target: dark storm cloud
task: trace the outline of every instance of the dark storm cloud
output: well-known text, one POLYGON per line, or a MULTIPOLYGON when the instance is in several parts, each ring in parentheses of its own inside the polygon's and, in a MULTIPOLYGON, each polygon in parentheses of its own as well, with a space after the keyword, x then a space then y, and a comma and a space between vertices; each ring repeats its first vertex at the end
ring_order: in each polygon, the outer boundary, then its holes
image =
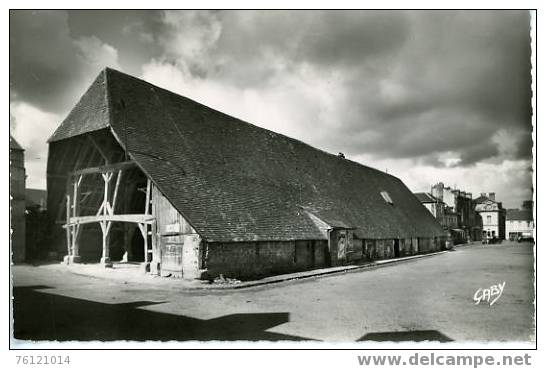
POLYGON ((157 42, 158 36, 165 32, 167 28, 162 21, 162 12, 154 10, 70 10, 68 14, 68 23, 72 37, 76 38, 94 36, 106 43, 113 46, 119 52, 119 62, 128 73, 137 75, 141 72, 140 68, 152 58, 161 55, 163 50, 157 42))
MULTIPOLYGON (((182 20, 211 44, 193 56, 183 52, 179 62, 187 64, 196 78, 218 81, 244 89, 276 85, 283 76, 297 73, 303 68, 314 69, 326 81, 334 74, 343 96, 338 108, 339 125, 318 141, 325 145, 331 135, 350 137, 331 149, 354 154, 374 154, 380 157, 425 159, 450 150, 460 157, 459 165, 467 166, 496 156, 500 150, 493 138, 500 130, 509 129, 520 150, 512 159, 529 158, 529 138, 531 127, 531 96, 529 14, 524 11, 431 11, 427 12, 345 11, 312 11, 228 12, 204 13, 182 20)), ((176 46, 166 51, 171 59, 176 59, 176 47, 180 42, 164 42, 165 47, 176 46)), ((174 27, 170 32, 182 32, 174 27)))
POLYGON ((310 107, 305 112, 314 122, 317 132, 325 132, 310 143, 355 155, 365 154, 385 158, 414 158, 441 166, 438 156, 449 151, 460 158, 459 165, 466 166, 496 157, 503 151, 494 137, 499 131, 507 130, 517 149, 510 153, 512 159, 529 158, 531 143, 529 14, 524 11, 223 11, 172 12, 125 11, 73 11, 66 12, 10 12, 10 53, 12 98, 26 101, 48 111, 62 112, 81 95, 83 87, 104 65, 99 66, 101 61, 118 60, 121 69, 139 75, 142 66, 153 61, 174 66, 195 79, 232 87, 241 90, 267 91, 289 78, 317 78, 332 86, 328 92, 336 103, 328 122, 320 120, 322 106, 310 107), (103 58, 93 63, 84 52, 92 46, 104 52, 103 58), (346 137, 333 143, 330 137, 346 137))
POLYGON ((12 101, 25 101, 45 111, 54 112, 65 112, 81 95, 83 89, 104 66, 104 63, 116 63, 116 51, 95 37, 75 39, 71 36, 68 24, 68 14, 63 11, 10 11, 10 93, 12 101))
MULTIPOLYGON (((351 146, 344 150, 357 153, 372 152, 391 157, 420 157, 454 149, 461 155, 460 165, 469 165, 496 155, 500 149, 491 141, 496 132, 504 128, 514 130, 519 147, 529 148, 528 139, 531 131, 531 95, 529 17, 526 12, 443 12, 421 13, 407 13, 412 20, 411 33, 404 42, 394 43, 397 57, 381 58, 379 67, 371 73, 366 69, 356 72, 347 84, 349 90, 345 129, 350 128, 353 135, 373 133, 374 142, 352 140, 351 146)), ((365 57, 361 64, 366 65, 365 57)))
POLYGON ((37 12, 33 11, 10 11, 10 71, 11 93, 17 98, 26 100, 39 106, 55 110, 65 106, 69 97, 68 92, 65 88, 66 82, 78 77, 78 61, 71 43, 70 37, 65 26, 67 17, 65 13, 54 11, 37 12), (65 59, 66 63, 59 63, 65 59))

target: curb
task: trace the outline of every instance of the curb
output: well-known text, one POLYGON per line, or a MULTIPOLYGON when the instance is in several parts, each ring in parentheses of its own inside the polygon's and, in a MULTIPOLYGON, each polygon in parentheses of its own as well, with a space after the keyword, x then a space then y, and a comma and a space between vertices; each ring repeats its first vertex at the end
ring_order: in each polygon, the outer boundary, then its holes
POLYGON ((420 255, 416 255, 412 256, 393 259, 380 260, 360 265, 353 265, 335 268, 320 269, 313 271, 288 274, 278 276, 268 277, 261 280, 242 282, 237 284, 215 285, 208 285, 189 288, 192 290, 217 290, 240 289, 279 283, 287 281, 307 279, 312 278, 340 274, 344 273, 361 271, 365 269, 372 269, 422 258, 431 257, 449 252, 447 250, 443 251, 420 255))
MULTIPOLYGON (((234 290, 261 286, 291 281, 330 276, 345 273, 355 272, 374 269, 395 264, 438 255, 443 254, 449 251, 443 251, 392 259, 379 260, 359 265, 351 265, 318 269, 268 277, 258 280, 229 284, 206 284, 190 286, 182 284, 178 285, 176 280, 164 278, 165 283, 164 287, 176 288, 176 289, 190 292, 193 291, 215 291, 234 290)), ((76 275, 97 279, 112 280, 116 279, 102 275, 95 275, 68 268, 65 270, 76 275)), ((147 284, 153 281, 139 281, 147 284)))

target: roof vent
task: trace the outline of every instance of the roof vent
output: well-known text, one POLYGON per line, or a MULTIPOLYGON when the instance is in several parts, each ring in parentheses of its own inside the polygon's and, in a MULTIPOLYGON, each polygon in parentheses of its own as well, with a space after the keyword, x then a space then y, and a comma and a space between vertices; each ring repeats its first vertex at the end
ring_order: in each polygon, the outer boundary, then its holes
POLYGON ((383 198, 385 201, 386 202, 392 205, 393 205, 393 202, 389 194, 385 191, 381 191, 380 193, 383 198))

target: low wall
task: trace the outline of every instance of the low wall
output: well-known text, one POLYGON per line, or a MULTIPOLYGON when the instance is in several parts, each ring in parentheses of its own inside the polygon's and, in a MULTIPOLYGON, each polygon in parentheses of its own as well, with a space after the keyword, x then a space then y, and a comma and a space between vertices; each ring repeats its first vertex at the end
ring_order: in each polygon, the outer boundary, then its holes
MULTIPOLYGON (((332 256, 328 249, 328 240, 310 240, 308 241, 280 241, 256 242, 207 243, 205 247, 204 267, 207 271, 206 278, 213 279, 221 274, 226 277, 244 280, 257 278, 272 275, 288 273, 332 266, 332 256)), ((349 242, 345 260, 337 260, 337 265, 344 265, 357 264, 374 260, 395 258, 395 240, 391 239, 377 240, 364 240, 355 238, 349 242)), ((400 257, 439 251, 445 249, 445 238, 409 238, 398 240, 399 253, 400 257)))
POLYGON ((280 241, 258 242, 206 243, 205 266, 208 278, 214 278, 222 274, 226 277, 241 279, 246 279, 324 267, 329 264, 328 255, 328 244, 326 240, 314 240, 310 241, 280 241))

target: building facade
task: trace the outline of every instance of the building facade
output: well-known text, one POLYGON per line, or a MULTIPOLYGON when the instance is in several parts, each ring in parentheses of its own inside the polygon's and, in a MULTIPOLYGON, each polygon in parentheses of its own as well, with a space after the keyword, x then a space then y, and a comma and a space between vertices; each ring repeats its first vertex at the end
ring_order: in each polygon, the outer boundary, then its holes
POLYGON ((534 238, 534 220, 532 206, 533 205, 529 206, 524 203, 521 209, 506 209, 506 239, 512 240, 529 239, 534 238))
POLYGON ((10 134, 10 216, 11 234, 10 243, 12 255, 12 262, 17 263, 24 262, 26 255, 26 244, 25 235, 26 231, 25 222, 25 191, 26 175, 24 159, 24 150, 10 134))
POLYGON ((464 242, 481 240, 482 234, 482 228, 481 219, 475 210, 472 198, 472 193, 455 189, 445 185, 441 181, 431 187, 431 195, 445 204, 445 208, 444 213, 447 219, 451 220, 457 218, 455 227, 451 221, 448 228, 453 235, 464 242))
POLYGON ((442 227, 398 178, 339 156, 328 154, 296 140, 252 125, 123 73, 107 69, 102 72, 49 140, 47 176, 48 213, 53 224, 51 245, 65 254, 66 263, 98 262, 108 265, 118 260, 140 261, 149 273, 187 278, 211 279, 219 275, 240 279, 361 262, 368 260, 431 252, 445 248, 445 237, 442 227))
POLYGON ((503 240, 506 236, 506 211, 502 206, 502 202, 497 202, 496 199, 495 193, 482 193, 481 196, 475 199, 475 208, 482 220, 483 226, 483 239, 486 240, 498 239, 503 240))

